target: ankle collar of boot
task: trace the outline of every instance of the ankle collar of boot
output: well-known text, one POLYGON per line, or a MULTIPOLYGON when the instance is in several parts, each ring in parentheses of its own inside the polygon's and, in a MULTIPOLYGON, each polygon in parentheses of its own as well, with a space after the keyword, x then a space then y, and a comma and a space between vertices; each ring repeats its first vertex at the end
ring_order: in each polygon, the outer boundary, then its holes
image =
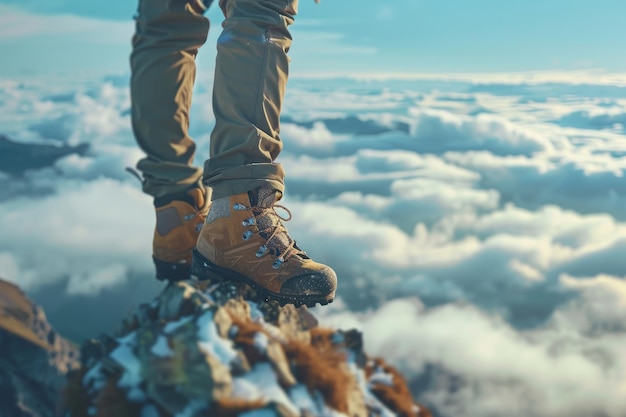
POLYGON ((174 201, 182 201, 187 203, 193 207, 196 207, 198 203, 194 199, 189 193, 190 190, 198 187, 192 187, 187 190, 183 192, 179 193, 174 193, 159 197, 155 197, 153 201, 155 208, 159 208, 169 204, 174 201))

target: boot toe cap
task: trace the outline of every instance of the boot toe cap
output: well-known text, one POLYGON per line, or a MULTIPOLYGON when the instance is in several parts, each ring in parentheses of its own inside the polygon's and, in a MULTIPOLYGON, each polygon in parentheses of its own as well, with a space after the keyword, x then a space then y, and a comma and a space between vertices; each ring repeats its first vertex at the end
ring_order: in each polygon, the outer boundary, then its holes
POLYGON ((335 273, 331 268, 328 267, 320 270, 312 271, 295 276, 291 278, 282 285, 280 292, 286 295, 323 295, 325 296, 333 294, 336 290, 337 286, 337 277, 335 273))

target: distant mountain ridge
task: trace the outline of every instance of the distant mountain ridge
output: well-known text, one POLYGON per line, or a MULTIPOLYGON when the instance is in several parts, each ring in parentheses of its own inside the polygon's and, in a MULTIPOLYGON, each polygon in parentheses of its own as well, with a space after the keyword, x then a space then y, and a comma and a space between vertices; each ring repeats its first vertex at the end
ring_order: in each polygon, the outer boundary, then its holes
POLYGON ((30 170, 42 169, 51 166, 60 158, 73 154, 84 155, 89 149, 89 144, 80 144, 75 146, 63 145, 59 146, 50 144, 28 143, 21 143, 13 141, 4 135, 0 134, 0 171, 4 172, 10 175, 19 176, 30 170))

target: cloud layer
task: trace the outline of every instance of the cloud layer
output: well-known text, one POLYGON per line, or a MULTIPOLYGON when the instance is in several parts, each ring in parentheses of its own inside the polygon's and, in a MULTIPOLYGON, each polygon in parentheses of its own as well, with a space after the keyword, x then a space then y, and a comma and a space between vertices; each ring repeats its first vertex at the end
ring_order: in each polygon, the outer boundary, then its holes
MULTIPOLYGON (((626 411, 622 393, 626 376, 626 330, 621 319, 626 308, 626 209, 626 148, 621 123, 626 95, 620 79, 586 74, 582 84, 574 73, 557 82, 544 74, 503 78, 419 77, 391 80, 295 80, 288 91, 281 134, 286 144, 280 159, 287 171, 286 205, 295 213, 288 229, 308 253, 335 268, 341 279, 337 306, 317 311, 327 323, 364 328, 368 350, 389 357, 406 371, 416 393, 443 416, 622 416, 626 411)), ((153 223, 151 202, 124 171, 140 157, 129 126, 127 80, 112 78, 95 81, 21 83, 0 79, 0 131, 18 141, 92 145, 87 155, 66 157, 45 170, 28 173, 22 178, 0 176, 0 274, 32 292, 61 287, 67 300, 107 296, 151 278, 150 245, 153 223)), ((198 164, 207 152, 212 123, 210 90, 202 83, 195 94, 191 131, 198 143, 198 164)))

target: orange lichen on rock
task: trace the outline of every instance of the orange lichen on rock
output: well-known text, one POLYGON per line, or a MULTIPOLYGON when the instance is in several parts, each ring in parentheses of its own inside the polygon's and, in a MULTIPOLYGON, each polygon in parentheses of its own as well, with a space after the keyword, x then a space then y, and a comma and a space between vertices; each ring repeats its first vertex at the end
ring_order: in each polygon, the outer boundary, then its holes
POLYGON ((100 392, 95 402, 96 412, 95 417, 135 417, 141 415, 141 406, 136 403, 128 401, 125 393, 117 387, 118 378, 110 378, 104 387, 100 392))
POLYGON ((84 367, 68 376, 68 381, 65 388, 63 398, 64 405, 72 417, 88 417, 87 409, 88 409, 90 403, 90 399, 82 382, 87 370, 84 367))
POLYGON ((404 378, 397 369, 389 365, 381 358, 370 359, 365 368, 366 378, 370 381, 371 391, 382 403, 399 417, 432 417, 430 411, 423 406, 414 402, 413 397, 404 378), (390 384, 370 380, 373 375, 378 372, 391 376, 390 384))
POLYGON ((135 417, 141 414, 141 406, 128 401, 124 392, 117 387, 119 378, 111 378, 107 380, 106 384, 99 392, 98 396, 94 399, 90 398, 86 388, 83 384, 83 379, 86 373, 86 369, 82 368, 69 377, 64 394, 64 404, 70 416, 75 417, 87 417, 91 416, 102 417, 135 417))
POLYGON ((233 328, 230 330, 236 329, 232 338, 237 348, 242 350, 250 365, 253 366, 258 363, 266 361, 266 357, 264 353, 259 351, 255 346, 255 335, 260 332, 264 332, 262 326, 249 320, 244 320, 237 317, 232 317, 233 321, 233 328))
POLYGON ((217 400, 212 406, 211 411, 212 415, 223 417, 236 417, 243 413, 265 407, 267 403, 261 399, 253 400, 226 398, 217 400))
POLYGON ((308 345, 298 341, 288 341, 285 345, 285 350, 291 364, 294 374, 298 380, 305 384, 310 392, 320 392, 328 406, 342 413, 349 414, 350 410, 349 401, 350 393, 356 382, 345 366, 345 355, 324 343, 317 346, 308 345))
POLYGON ((317 327, 310 331, 311 337, 311 345, 316 348, 320 352, 336 351, 336 346, 332 340, 337 331, 332 329, 325 328, 321 328, 317 327))
POLYGON ((419 408, 418 417, 433 417, 433 416, 429 409, 419 403, 416 403, 416 404, 419 408))
POLYGON ((143 414, 167 417, 180 413, 221 417, 235 417, 254 410, 270 415, 293 416, 297 411, 303 415, 318 416, 336 412, 353 417, 379 416, 386 408, 400 417, 431 417, 429 411, 414 402, 406 383, 400 373, 380 359, 369 360, 363 350, 363 336, 356 330, 344 331, 310 326, 315 320, 306 321, 301 311, 292 306, 281 307, 276 304, 250 303, 240 298, 233 298, 228 285, 210 287, 206 294, 188 282, 168 286, 155 303, 143 305, 125 322, 115 338, 106 336, 83 346, 83 369, 71 379, 67 389, 67 405, 70 417, 135 417, 143 414), (133 375, 132 386, 117 387, 120 375, 133 375), (222 293, 219 304, 208 296, 217 297, 222 293))

